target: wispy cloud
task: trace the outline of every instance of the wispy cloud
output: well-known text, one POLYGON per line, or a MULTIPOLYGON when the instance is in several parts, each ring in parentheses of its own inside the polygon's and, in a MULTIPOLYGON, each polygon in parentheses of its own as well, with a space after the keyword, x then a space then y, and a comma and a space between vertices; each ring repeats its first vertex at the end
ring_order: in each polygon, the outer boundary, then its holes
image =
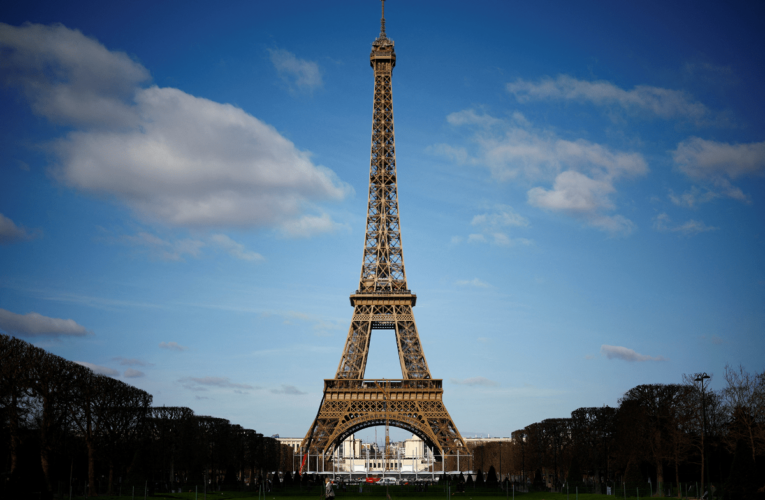
POLYGON ((125 369, 124 376, 127 378, 135 378, 144 377, 145 373, 141 371, 130 368, 126 370, 125 369))
POLYGON ((181 345, 176 342, 172 341, 173 342, 161 342, 159 345, 160 348, 177 351, 184 351, 188 349, 187 347, 181 345))
POLYGON ((580 80, 567 75, 560 75, 555 79, 547 77, 535 82, 519 79, 506 85, 506 90, 520 102, 527 102, 533 100, 569 100, 587 102, 602 106, 618 106, 629 111, 641 111, 667 119, 671 118, 688 119, 700 123, 711 114, 706 106, 692 98, 687 92, 644 85, 639 85, 630 90, 625 90, 607 81, 590 81, 580 80))
POLYGON ((268 49, 271 61, 280 77, 293 89, 305 90, 309 91, 321 87, 323 83, 321 70, 316 62, 298 58, 292 53, 284 49, 268 49))
POLYGON ((210 387, 226 389, 253 390, 261 388, 251 385, 231 382, 229 378, 225 377, 185 377, 178 380, 182 385, 188 389, 196 391, 205 390, 210 387))
POLYGON ((658 361, 666 361, 667 359, 661 356, 652 356, 640 354, 633 350, 625 347, 619 346, 602 345, 600 352, 609 359, 618 359, 631 362, 658 361))
POLYGON ((484 377, 478 376, 480 377, 475 377, 463 379, 459 379, 451 378, 450 381, 451 383, 459 385, 478 386, 492 387, 498 385, 498 383, 484 377))
POLYGON ((246 249, 244 245, 233 240, 229 236, 222 234, 215 234, 210 237, 210 241, 233 256, 241 260, 250 261, 258 261, 265 260, 263 256, 255 252, 246 249))
POLYGON ((154 364, 135 358, 114 357, 112 360, 117 362, 121 365, 126 366, 138 366, 147 367, 154 366, 154 364))
POLYGON ((300 390, 296 387, 292 385, 282 384, 281 388, 275 389, 271 389, 270 393, 271 392, 275 394, 294 395, 303 395, 308 394, 300 390))
POLYGON ((31 239, 39 234, 39 231, 35 232, 31 232, 23 227, 18 226, 9 218, 0 213, 0 245, 5 245, 31 239))
POLYGON ((328 214, 324 213, 320 215, 305 215, 299 218, 288 221, 282 224, 281 231, 284 236, 291 238, 300 238, 311 237, 318 234, 325 233, 332 233, 341 228, 348 228, 345 225, 336 223, 328 214))
POLYGON ((88 368, 97 374, 106 376, 115 377, 119 375, 119 371, 113 369, 108 367, 102 366, 87 362, 79 361, 75 361, 75 363, 88 368))
POLYGON ((149 251, 151 255, 162 260, 177 261, 182 261, 184 256, 199 257, 201 253, 201 248, 206 244, 202 241, 194 239, 185 239, 167 240, 146 232, 140 232, 134 235, 124 235, 121 240, 133 245, 145 248, 149 251))
POLYGON ((678 169, 695 182, 705 183, 708 187, 708 196, 725 196, 745 202, 749 202, 749 197, 738 187, 730 182, 745 177, 762 176, 765 172, 765 141, 756 143, 732 144, 707 140, 696 137, 692 137, 680 143, 672 153, 673 160, 678 169))
POLYGON ((470 280, 460 280, 456 281, 456 284, 462 286, 467 286, 481 288, 491 288, 491 285, 477 278, 470 280))
MULTIPOLYGON (((515 227, 528 227, 530 224, 527 218, 519 214, 510 206, 500 204, 493 207, 493 211, 475 215, 471 221, 471 226, 481 232, 469 234, 467 238, 467 243, 489 243, 500 246, 529 245, 532 243, 530 239, 517 237, 510 237, 508 234, 509 229, 515 227)), ((451 242, 455 244, 462 241, 462 237, 454 237, 451 242)))
POLYGON ((669 216, 665 213, 661 213, 654 218, 654 229, 661 232, 676 232, 684 236, 693 236, 700 233, 718 230, 718 227, 708 226, 701 221, 689 220, 683 224, 676 226, 670 226, 671 220, 669 216))
POLYGON ((89 330, 70 319, 63 319, 44 316, 38 313, 33 312, 23 315, 14 313, 0 308, 0 330, 9 335, 16 335, 26 337, 81 337, 94 334, 89 330))

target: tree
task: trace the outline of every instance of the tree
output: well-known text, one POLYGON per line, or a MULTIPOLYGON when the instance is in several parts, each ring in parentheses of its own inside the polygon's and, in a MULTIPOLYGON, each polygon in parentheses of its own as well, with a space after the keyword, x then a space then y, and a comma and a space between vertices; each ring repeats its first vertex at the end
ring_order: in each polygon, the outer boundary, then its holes
POLYGON ((29 386, 35 401, 33 413, 33 418, 39 430, 40 448, 40 460, 48 491, 52 491, 53 480, 52 457, 58 443, 66 432, 68 423, 74 390, 75 373, 79 370, 79 366, 60 357, 35 348, 28 359, 29 381, 29 386))
POLYGON ((493 465, 491 466, 490 466, 486 481, 487 485, 491 487, 496 487, 498 483, 497 474, 495 469, 493 465))
POLYGON ((20 438, 19 431, 22 424, 28 417, 31 410, 31 395, 29 375, 29 369, 31 353, 36 348, 25 342, 16 338, 0 334, 0 410, 2 414, 3 423, 7 422, 10 440, 9 447, 11 462, 9 471, 11 475, 15 472, 18 462, 18 453, 20 445, 20 438))
POLYGON ((722 399, 730 415, 735 415, 737 425, 731 427, 728 437, 728 442, 731 449, 738 449, 738 442, 743 439, 749 442, 748 447, 752 456, 752 461, 756 464, 756 456, 765 453, 765 372, 752 374, 748 372, 740 365, 737 371, 726 364, 724 378, 727 386, 722 390, 722 399))
MULTIPOLYGON (((593 471, 596 478, 596 492, 600 493, 601 472, 605 470, 605 476, 609 477, 609 457, 613 443, 616 410, 607 406, 601 407, 579 408, 571 413, 571 432, 573 451, 578 459, 575 465, 579 466, 583 465, 588 470, 593 471)), ((580 470, 574 481, 582 481, 582 475, 580 470)))
POLYGON ((656 472, 657 492, 661 495, 664 480, 663 471, 664 464, 673 458, 673 450, 671 444, 671 438, 677 425, 678 407, 682 405, 686 389, 683 385, 675 384, 652 384, 648 385, 641 385, 627 391, 620 402, 632 401, 638 406, 634 409, 641 412, 643 417, 640 421, 645 434, 648 451, 647 457, 654 465, 656 472))

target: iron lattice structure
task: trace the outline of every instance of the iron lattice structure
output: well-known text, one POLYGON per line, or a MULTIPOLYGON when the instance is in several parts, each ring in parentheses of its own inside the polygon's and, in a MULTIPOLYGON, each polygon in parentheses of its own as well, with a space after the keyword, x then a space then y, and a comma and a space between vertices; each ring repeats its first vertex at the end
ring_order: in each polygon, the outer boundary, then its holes
POLYGON ((374 71, 374 91, 368 208, 363 259, 359 287, 350 297, 354 312, 344 350, 334 379, 325 380, 324 393, 318 414, 302 443, 302 452, 330 457, 334 449, 353 433, 364 428, 389 423, 418 435, 440 456, 455 455, 469 456, 469 450, 442 401, 442 380, 432 379, 418 334, 413 312, 417 297, 407 287, 399 219, 391 77, 396 61, 393 41, 385 35, 384 0, 380 36, 373 42, 370 63, 374 71), (364 378, 372 329, 394 330, 402 373, 401 380, 373 380, 364 378))

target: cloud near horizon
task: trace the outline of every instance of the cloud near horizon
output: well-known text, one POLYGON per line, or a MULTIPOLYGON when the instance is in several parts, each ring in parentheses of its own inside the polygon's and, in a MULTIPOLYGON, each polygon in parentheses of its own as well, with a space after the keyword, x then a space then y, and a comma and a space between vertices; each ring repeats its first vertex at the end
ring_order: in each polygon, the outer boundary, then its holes
POLYGON ((271 389, 271 393, 275 394, 294 395, 304 395, 308 393, 300 390, 296 386, 286 384, 282 384, 281 388, 275 389, 271 389))
POLYGON ((317 210, 316 203, 343 199, 352 189, 337 178, 333 171, 312 162, 310 153, 302 151, 268 124, 234 106, 196 97, 175 88, 145 86, 151 80, 148 70, 122 52, 111 51, 95 39, 61 25, 26 24, 20 27, 0 23, 0 67, 4 84, 20 88, 36 114, 75 130, 54 141, 51 147, 59 160, 52 174, 64 184, 78 190, 99 195, 108 194, 125 203, 143 218, 181 227, 281 227, 317 210))
POLYGON ((250 385, 231 382, 229 378, 225 377, 185 377, 178 380, 185 387, 192 390, 199 391, 207 390, 206 387, 228 388, 248 390, 259 389, 259 387, 250 385))
POLYGON ((71 319, 52 318, 33 312, 23 315, 14 313, 0 308, 0 330, 7 334, 29 337, 81 337, 93 335, 93 332, 80 325, 71 319))
POLYGON ((111 368, 87 362, 79 361, 73 361, 80 365, 88 368, 97 374, 112 377, 120 376, 119 375, 120 372, 111 368))
POLYGON ((600 351, 602 355, 604 355, 609 359, 618 359, 630 362, 659 361, 667 361, 667 359, 661 356, 654 356, 642 355, 631 349, 625 347, 619 346, 602 345, 600 351))

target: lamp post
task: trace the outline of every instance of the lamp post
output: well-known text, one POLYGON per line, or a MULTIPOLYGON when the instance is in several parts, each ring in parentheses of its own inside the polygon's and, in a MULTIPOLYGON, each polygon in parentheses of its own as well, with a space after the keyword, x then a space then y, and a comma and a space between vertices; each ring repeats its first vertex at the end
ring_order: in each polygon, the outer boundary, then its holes
MULTIPOLYGON (((705 404, 705 389, 704 380, 712 378, 709 375, 705 373, 698 374, 694 380, 696 382, 700 382, 701 386, 702 400, 702 461, 701 478, 702 488, 703 490, 705 477, 704 474, 706 468, 707 476, 707 484, 709 481, 709 472, 707 456, 705 449, 706 445, 706 427, 705 404)), ((707 487, 707 490, 710 494, 711 499, 711 488, 707 487)))

